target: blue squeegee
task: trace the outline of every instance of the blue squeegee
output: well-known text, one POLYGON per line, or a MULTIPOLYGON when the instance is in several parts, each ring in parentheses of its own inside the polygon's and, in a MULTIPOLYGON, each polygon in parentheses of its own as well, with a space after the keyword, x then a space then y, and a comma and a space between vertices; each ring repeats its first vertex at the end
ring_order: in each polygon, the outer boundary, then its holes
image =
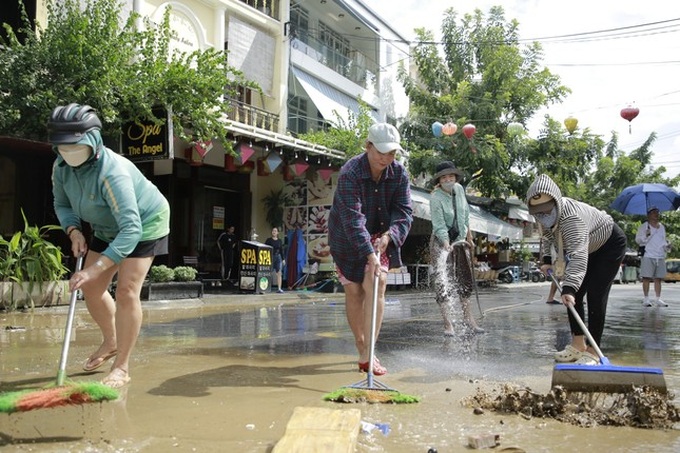
MULTIPOLYGON (((568 305, 568 309, 576 320, 589 341, 589 345, 595 350, 600 360, 599 365, 574 364, 559 364, 554 367, 552 378, 552 387, 560 386, 570 391, 616 393, 624 393, 632 390, 633 386, 640 387, 644 386, 652 388, 663 393, 667 391, 663 371, 659 368, 652 368, 621 366, 611 365, 608 359, 603 354, 579 315, 573 305, 568 305)), ((562 288, 552 272, 548 274, 561 292, 562 288)))

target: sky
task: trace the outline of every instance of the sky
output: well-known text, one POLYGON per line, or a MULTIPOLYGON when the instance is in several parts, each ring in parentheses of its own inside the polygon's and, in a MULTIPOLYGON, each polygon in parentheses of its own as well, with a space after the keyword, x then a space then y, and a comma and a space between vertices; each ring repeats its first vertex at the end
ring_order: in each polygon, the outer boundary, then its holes
POLYGON ((499 5, 504 8, 506 20, 518 19, 520 40, 541 41, 545 53, 543 63, 554 74, 560 76, 562 83, 573 91, 564 102, 540 111, 529 124, 529 135, 535 137, 546 113, 561 122, 571 115, 577 119, 579 129, 588 128, 608 142, 614 130, 618 135, 620 149, 628 152, 640 146, 655 131, 658 139, 652 147, 652 165, 667 167, 666 178, 680 174, 680 2, 668 2, 664 0, 630 1, 572 0, 568 2, 557 2, 550 0, 508 0, 464 2, 449 0, 365 0, 366 4, 385 19, 406 39, 415 40, 414 28, 420 27, 433 31, 438 39, 444 11, 451 6, 461 15, 479 9, 486 14, 491 6, 499 5), (621 110, 630 105, 639 108, 639 115, 629 123, 619 115, 621 110), (563 37, 588 32, 588 40, 563 37), (591 34, 624 27, 628 29, 591 34), (644 24, 655 24, 644 27, 637 27, 644 24))

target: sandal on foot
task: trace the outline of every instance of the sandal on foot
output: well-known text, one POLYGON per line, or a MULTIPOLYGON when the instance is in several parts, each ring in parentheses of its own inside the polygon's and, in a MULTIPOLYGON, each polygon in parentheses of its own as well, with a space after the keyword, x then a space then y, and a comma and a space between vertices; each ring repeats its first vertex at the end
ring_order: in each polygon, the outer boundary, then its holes
POLYGON ((565 363, 571 362, 575 362, 581 358, 584 353, 578 350, 569 344, 564 350, 556 353, 554 357, 556 362, 565 363))
POLYGON ((102 379, 101 383, 107 386, 115 389, 120 388, 124 386, 129 383, 131 379, 128 374, 128 372, 120 368, 115 368, 110 372, 108 376, 102 379))
POLYGON ((583 352, 580 358, 574 362, 574 364, 583 365, 587 365, 591 366, 600 364, 600 362, 599 358, 591 353, 587 352, 583 352))
MULTIPOLYGON (((374 358, 373 367, 373 374, 377 376, 381 376, 386 374, 387 372, 386 368, 382 366, 377 358, 374 358)), ((358 362, 359 370, 364 372, 368 372, 369 366, 369 362, 368 361, 364 362, 358 362)))
POLYGON ((116 356, 117 352, 118 351, 114 350, 102 356, 96 357, 90 356, 85 362, 83 366, 83 370, 88 372, 93 371, 101 367, 106 362, 110 359, 116 356))

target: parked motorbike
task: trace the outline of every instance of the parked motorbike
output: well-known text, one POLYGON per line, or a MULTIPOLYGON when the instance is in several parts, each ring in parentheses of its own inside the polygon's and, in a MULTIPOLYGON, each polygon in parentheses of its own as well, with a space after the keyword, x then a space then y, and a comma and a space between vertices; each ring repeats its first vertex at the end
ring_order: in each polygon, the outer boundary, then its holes
POLYGON ((498 280, 504 283, 511 283, 517 280, 521 281, 542 282, 546 281, 546 277, 535 264, 528 271, 522 272, 519 266, 507 266, 498 270, 498 280))

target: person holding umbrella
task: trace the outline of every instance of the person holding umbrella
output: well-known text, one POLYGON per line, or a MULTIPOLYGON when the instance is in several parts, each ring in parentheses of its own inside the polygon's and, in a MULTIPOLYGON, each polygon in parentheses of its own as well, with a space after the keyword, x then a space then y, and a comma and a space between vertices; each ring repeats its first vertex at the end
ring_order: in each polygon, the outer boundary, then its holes
POLYGON ((657 206, 652 206, 648 209, 647 216, 647 221, 642 224, 639 228, 636 235, 635 240, 640 247, 645 249, 641 259, 640 273, 642 278, 643 296, 644 294, 643 306, 650 307, 653 305, 649 298, 649 287, 652 280, 654 281, 655 301, 656 305, 667 308, 668 304, 661 299, 661 283, 666 274, 666 267, 665 262, 666 254, 670 249, 670 245, 666 238, 665 226, 659 220, 659 210, 657 206))
MULTIPOLYGON (((543 174, 534 181, 527 192, 526 201, 530 212, 540 224, 543 233, 541 270, 547 274, 553 270, 550 248, 554 243, 559 257, 565 257, 564 269, 556 266, 555 275, 563 280, 561 301, 565 306, 572 305, 580 317, 584 319, 584 299, 587 295, 588 329, 596 343, 600 345, 605 323, 607 303, 612 284, 626 251, 626 237, 622 230, 607 213, 585 203, 563 196, 559 187, 551 178, 543 174)), ((574 362, 587 365, 598 365, 599 359, 594 348, 586 343, 585 334, 569 309, 568 313, 572 342, 565 349, 555 353, 556 362, 574 362)))

